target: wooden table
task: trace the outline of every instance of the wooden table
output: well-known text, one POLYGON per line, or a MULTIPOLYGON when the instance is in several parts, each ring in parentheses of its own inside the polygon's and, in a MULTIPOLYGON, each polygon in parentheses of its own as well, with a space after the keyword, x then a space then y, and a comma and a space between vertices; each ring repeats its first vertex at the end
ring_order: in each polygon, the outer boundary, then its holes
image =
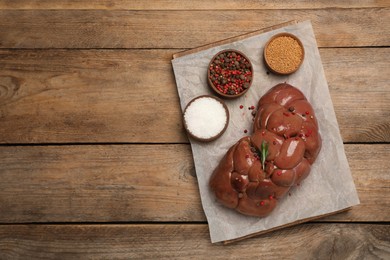
POLYGON ((207 1, 155 0, 147 1, 113 0, 91 1, 68 0, 56 1, 0 0, 0 259, 135 258, 214 258, 311 259, 315 258, 348 259, 390 258, 390 86, 390 4, 389 0, 337 1, 241 1, 225 0, 207 1), (177 91, 170 61, 174 53, 294 19, 312 21, 346 151, 361 204, 346 212, 227 245, 210 243, 207 223, 201 206, 189 142, 183 130, 177 91))

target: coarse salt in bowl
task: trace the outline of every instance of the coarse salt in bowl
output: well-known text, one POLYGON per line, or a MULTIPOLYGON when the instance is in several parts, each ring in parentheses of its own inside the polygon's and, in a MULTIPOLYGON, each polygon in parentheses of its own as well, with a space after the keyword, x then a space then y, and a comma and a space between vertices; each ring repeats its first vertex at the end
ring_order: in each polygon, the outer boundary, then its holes
POLYGON ((185 108, 183 116, 184 126, 189 136, 196 140, 204 142, 209 142, 215 140, 221 136, 225 131, 228 125, 229 118, 229 114, 228 109, 226 105, 221 99, 208 95, 202 95, 191 100, 185 108))

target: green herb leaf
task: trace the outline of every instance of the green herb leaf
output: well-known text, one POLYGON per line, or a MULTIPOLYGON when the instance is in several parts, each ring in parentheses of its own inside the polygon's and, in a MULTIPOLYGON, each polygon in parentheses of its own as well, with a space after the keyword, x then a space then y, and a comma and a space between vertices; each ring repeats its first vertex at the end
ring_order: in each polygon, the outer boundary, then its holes
POLYGON ((262 144, 261 145, 260 158, 261 156, 262 169, 265 170, 265 161, 268 155, 268 144, 267 142, 263 140, 262 144))

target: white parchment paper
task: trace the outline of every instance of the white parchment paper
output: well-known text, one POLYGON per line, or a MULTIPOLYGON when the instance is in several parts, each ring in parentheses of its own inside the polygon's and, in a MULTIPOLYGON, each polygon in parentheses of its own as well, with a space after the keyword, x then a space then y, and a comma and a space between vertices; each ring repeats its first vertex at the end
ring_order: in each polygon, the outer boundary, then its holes
POLYGON ((214 54, 221 50, 229 48, 236 49, 246 54, 251 61, 254 68, 253 84, 245 96, 232 100, 225 100, 230 112, 230 120, 228 128, 222 137, 210 143, 200 143, 190 139, 202 203, 208 221, 211 239, 213 243, 237 238, 261 231, 263 231, 300 220, 334 212, 359 204, 359 201, 346 156, 338 125, 313 30, 310 21, 305 21, 300 23, 284 27, 235 42, 210 48, 203 51, 173 59, 172 63, 176 80, 182 111, 192 98, 206 94, 214 95, 207 85, 207 66, 214 54), (322 149, 316 161, 312 166, 310 175, 303 181, 301 185, 292 189, 289 196, 284 197, 270 215, 264 218, 249 217, 235 212, 220 205, 215 199, 213 193, 209 190, 208 181, 213 171, 229 148, 242 137, 251 134, 253 124, 250 106, 256 106, 259 99, 264 94, 272 87, 281 82, 286 82, 298 88, 303 92, 314 108, 318 121, 323 143, 322 149), (263 62, 263 48, 268 39, 275 34, 282 32, 288 32, 297 36, 303 43, 305 50, 305 59, 300 69, 294 74, 287 76, 278 76, 271 73, 267 74, 267 70, 263 62), (240 105, 244 105, 244 109, 240 109, 240 105), (246 128, 248 133, 244 134, 246 128))

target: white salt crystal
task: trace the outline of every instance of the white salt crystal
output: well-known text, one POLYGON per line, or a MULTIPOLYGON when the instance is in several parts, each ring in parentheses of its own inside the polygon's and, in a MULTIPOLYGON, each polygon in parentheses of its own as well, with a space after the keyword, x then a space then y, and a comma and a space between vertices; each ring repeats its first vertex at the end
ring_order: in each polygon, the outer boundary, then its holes
POLYGON ((214 137, 218 135, 224 128, 227 121, 227 113, 223 105, 217 100, 213 98, 209 97, 201 97, 194 100, 185 110, 184 119, 187 126, 188 131, 193 135, 199 138, 206 139, 214 137))

